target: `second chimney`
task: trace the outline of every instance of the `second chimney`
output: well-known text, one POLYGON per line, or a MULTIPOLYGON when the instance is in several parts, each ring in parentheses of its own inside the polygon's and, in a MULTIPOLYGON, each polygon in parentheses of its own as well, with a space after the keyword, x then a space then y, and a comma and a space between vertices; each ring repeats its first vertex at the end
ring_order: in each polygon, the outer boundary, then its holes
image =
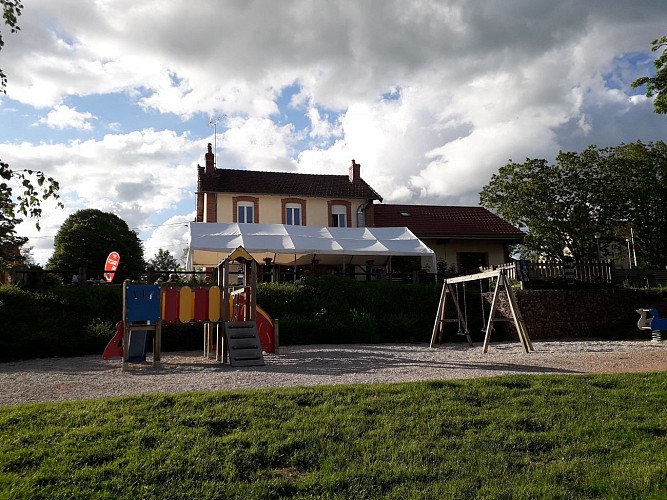
POLYGON ((349 178, 350 182, 360 181, 360 164, 356 163, 354 159, 353 159, 350 167, 349 168, 349 178))
POLYGON ((212 151, 212 144, 208 142, 208 151, 205 155, 205 172, 208 173, 213 173, 215 170, 215 161, 214 154, 212 151))

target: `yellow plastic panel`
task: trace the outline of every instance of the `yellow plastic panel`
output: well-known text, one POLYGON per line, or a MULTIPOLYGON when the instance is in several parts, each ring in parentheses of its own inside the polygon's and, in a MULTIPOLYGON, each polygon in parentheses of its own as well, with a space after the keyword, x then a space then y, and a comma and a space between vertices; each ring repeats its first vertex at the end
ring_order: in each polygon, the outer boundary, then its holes
POLYGON ((212 322, 218 322, 220 318, 221 312, 221 289, 217 286, 212 286, 209 290, 208 298, 209 302, 209 320, 212 322))
POLYGON ((194 302, 194 298, 192 290, 190 287, 185 286, 180 288, 179 301, 179 320, 184 323, 192 321, 193 317, 194 302))

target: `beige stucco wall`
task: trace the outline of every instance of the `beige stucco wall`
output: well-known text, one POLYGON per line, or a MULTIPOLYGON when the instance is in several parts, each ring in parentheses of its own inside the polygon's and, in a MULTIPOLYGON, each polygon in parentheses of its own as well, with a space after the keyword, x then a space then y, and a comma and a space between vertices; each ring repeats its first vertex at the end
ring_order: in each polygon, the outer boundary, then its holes
MULTIPOLYGON (((282 207, 281 200, 292 197, 287 197, 271 195, 259 195, 259 223, 280 224, 283 222, 282 217, 282 207)), ((306 201, 306 224, 309 226, 329 226, 328 203, 330 199, 306 197, 299 197, 306 201)), ((239 195, 223 194, 218 194, 217 211, 217 218, 218 222, 228 223, 233 221, 233 197, 239 195)), ((352 227, 357 227, 357 221, 356 212, 359 206, 366 201, 362 199, 345 200, 351 202, 351 217, 352 227)), ((247 196, 255 196, 251 194, 247 196)))

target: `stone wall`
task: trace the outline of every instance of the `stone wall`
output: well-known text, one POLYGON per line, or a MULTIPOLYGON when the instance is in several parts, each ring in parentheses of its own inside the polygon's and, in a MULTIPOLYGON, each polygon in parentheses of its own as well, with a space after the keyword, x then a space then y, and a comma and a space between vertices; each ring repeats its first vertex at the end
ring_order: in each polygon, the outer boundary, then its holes
MULTIPOLYGON (((518 305, 531 339, 558 339, 599 337, 606 338, 620 337, 651 338, 651 331, 641 331, 636 327, 639 316, 635 311, 639 308, 657 308, 661 317, 667 316, 667 296, 661 293, 630 290, 598 289, 600 290, 524 290, 516 291, 518 305)), ((516 329, 509 323, 495 322, 493 339, 516 339, 516 329)), ((499 303, 497 316, 511 317, 506 295, 503 291, 498 297, 499 303)), ((487 293, 484 298, 490 303, 493 294, 487 293)))

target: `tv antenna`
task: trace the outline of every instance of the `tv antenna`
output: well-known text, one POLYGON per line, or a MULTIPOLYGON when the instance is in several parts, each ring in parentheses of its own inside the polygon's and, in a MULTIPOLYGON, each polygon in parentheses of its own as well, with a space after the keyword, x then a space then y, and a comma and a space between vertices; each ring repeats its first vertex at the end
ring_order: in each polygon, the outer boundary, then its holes
POLYGON ((214 128, 214 167, 217 163, 217 126, 218 122, 222 117, 223 119, 225 115, 222 116, 217 118, 211 117, 209 120, 209 126, 214 128))

